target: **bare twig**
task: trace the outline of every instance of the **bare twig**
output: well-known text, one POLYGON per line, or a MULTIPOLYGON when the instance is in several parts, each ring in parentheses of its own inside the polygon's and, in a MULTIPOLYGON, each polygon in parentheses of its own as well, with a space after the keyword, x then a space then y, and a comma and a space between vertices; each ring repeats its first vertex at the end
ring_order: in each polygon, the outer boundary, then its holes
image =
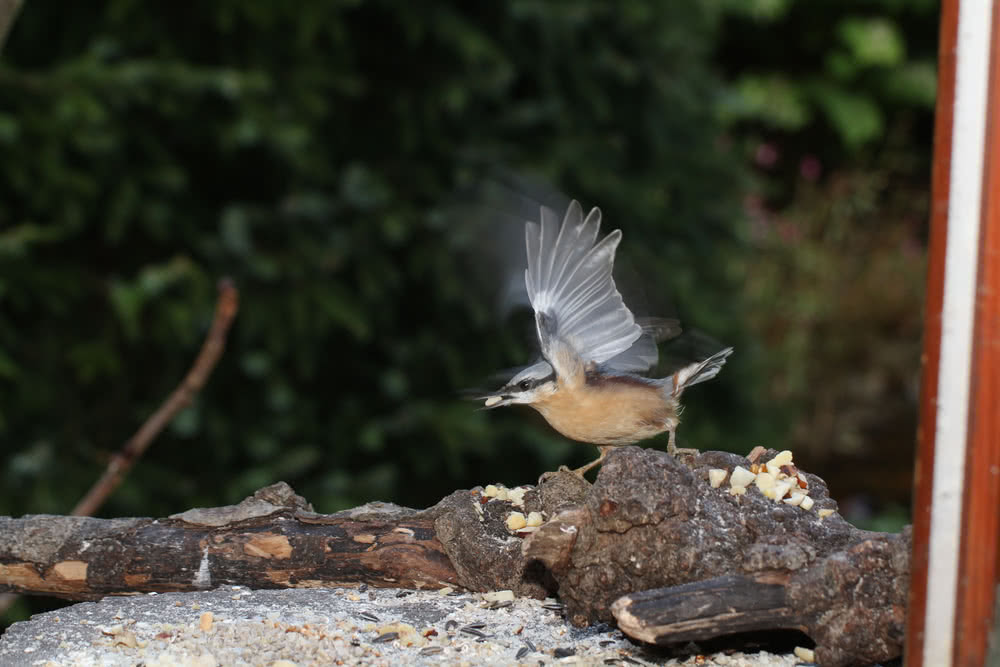
MULTIPOLYGON (((91 488, 84 498, 76 505, 71 514, 75 516, 88 516, 97 511, 152 442, 180 410, 190 404, 194 396, 204 385, 223 352, 227 334, 238 309, 238 291, 230 279, 222 279, 218 285, 219 292, 212 326, 194 363, 181 383, 109 462, 102 476, 91 488)), ((0 598, 0 615, 6 612, 20 596, 15 593, 1 593, 0 598)), ((4 9, 4 0, 0 0, 0 10, 4 9)))
POLYGON ((119 485, 124 477, 146 450, 155 438, 170 422, 176 414, 191 403, 193 398, 204 385, 223 352, 227 334, 238 309, 238 292, 231 280, 223 279, 219 284, 219 293, 211 328, 193 365, 181 383, 139 429, 110 460, 103 474, 71 512, 75 516, 89 516, 96 512, 109 496, 119 485))
POLYGON ((2 50, 5 40, 23 4, 23 0, 0 0, 0 50, 2 50))

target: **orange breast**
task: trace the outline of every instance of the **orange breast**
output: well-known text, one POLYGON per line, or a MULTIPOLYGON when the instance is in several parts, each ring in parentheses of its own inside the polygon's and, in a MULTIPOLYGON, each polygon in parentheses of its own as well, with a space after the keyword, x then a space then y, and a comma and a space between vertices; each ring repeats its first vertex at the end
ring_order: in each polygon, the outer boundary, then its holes
POLYGON ((588 382, 572 388, 563 386, 545 401, 533 405, 557 431, 569 438, 584 442, 603 445, 627 445, 655 436, 677 425, 676 407, 656 387, 626 378, 620 381, 614 378, 605 378, 598 382, 588 382))

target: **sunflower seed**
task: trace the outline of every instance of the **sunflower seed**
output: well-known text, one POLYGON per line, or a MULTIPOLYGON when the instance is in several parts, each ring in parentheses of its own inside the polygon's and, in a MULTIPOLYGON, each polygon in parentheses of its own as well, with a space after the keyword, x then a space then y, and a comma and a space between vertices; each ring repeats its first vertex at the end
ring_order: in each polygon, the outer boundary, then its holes
POLYGON ((437 654, 443 652, 443 648, 439 646, 429 646, 420 650, 420 655, 432 655, 437 654))
POLYGON ((379 618, 373 614, 369 612, 359 612, 358 617, 375 623, 379 622, 379 618))
POLYGON ((477 623, 468 624, 463 626, 462 630, 471 629, 481 630, 486 627, 486 623, 482 622, 475 622, 477 623))
POLYGON ((472 635, 482 639, 484 639, 488 636, 479 629, 473 628, 463 627, 460 631, 464 633, 472 635))
POLYGON ((531 651, 526 647, 522 647, 516 654, 515 659, 520 660, 526 656, 531 651))
POLYGON ((576 655, 576 650, 571 648, 556 648, 553 654, 555 658, 562 658, 576 655))
POLYGON ((522 638, 521 640, 528 649, 532 652, 536 652, 537 650, 535 646, 530 640, 526 638, 522 638))
POLYGON ((398 598, 403 598, 413 594, 413 591, 400 591, 402 592, 397 593, 395 597, 398 598))
POLYGON ((458 627, 458 622, 454 620, 449 620, 446 624, 445 629, 446 627, 446 631, 451 631, 458 627))
POLYGON ((372 640, 372 643, 384 643, 396 640, 399 636, 399 632, 389 632, 381 635, 372 640))
POLYGON ((620 660, 630 664, 641 665, 644 664, 627 656, 623 656, 620 660))
POLYGON ((559 612, 565 612, 565 605, 560 603, 550 603, 542 605, 543 608, 549 610, 559 612))
POLYGON ((368 590, 368 585, 367 583, 363 583, 358 586, 358 592, 364 592, 368 590))

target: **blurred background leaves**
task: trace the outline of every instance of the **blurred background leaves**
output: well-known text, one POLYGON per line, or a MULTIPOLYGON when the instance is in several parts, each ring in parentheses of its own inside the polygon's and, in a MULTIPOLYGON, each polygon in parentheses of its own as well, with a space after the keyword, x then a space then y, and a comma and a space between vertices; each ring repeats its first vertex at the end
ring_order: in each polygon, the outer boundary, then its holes
POLYGON ((535 349, 514 318, 499 318, 490 282, 477 279, 474 237, 455 216, 484 179, 514 173, 604 209, 606 229, 623 228, 622 256, 644 284, 652 314, 671 314, 738 351, 719 378, 689 393, 681 444, 746 452, 757 444, 794 449, 798 461, 822 475, 854 518, 906 517, 914 436, 935 76, 937 6, 928 0, 734 0, 562 3, 521 0, 473 5, 441 1, 418 7, 383 0, 291 3, 229 0, 193 6, 120 0, 86 4, 26 2, 0 57, 0 439, 2 443, 0 514, 67 513, 118 448, 184 375, 209 325, 218 277, 232 275, 241 291, 241 309, 225 355, 201 396, 163 434, 102 512, 105 516, 163 515, 198 506, 235 502, 259 487, 284 478, 325 513, 375 499, 425 507, 453 489, 491 482, 532 483, 543 470, 590 460, 591 449, 559 438, 528 410, 482 412, 457 397, 496 370, 531 361, 535 349))

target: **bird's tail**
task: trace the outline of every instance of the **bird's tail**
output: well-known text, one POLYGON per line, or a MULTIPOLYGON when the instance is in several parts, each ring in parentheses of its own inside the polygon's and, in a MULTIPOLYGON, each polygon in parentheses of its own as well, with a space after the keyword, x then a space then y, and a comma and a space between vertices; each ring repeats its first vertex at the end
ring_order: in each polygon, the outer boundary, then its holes
POLYGON ((678 398, 687 387, 712 379, 717 375, 734 349, 729 347, 700 362, 694 363, 680 369, 664 380, 665 389, 669 390, 673 397, 678 398))

